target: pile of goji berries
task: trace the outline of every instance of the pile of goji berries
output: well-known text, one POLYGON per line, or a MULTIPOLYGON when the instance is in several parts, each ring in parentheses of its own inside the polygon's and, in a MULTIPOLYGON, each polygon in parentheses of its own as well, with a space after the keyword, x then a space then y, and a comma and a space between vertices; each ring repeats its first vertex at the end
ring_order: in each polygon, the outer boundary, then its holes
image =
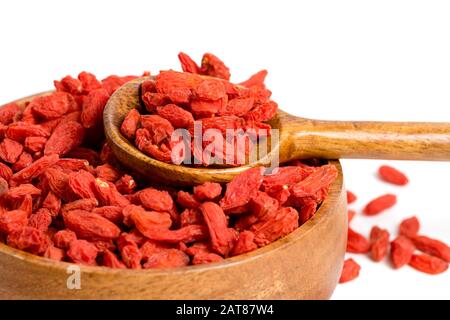
MULTIPOLYGON (((311 166, 297 161, 287 166, 278 168, 270 175, 264 175, 262 168, 249 169, 224 186, 216 183, 207 183, 188 189, 179 190, 144 180, 118 163, 105 141, 102 120, 102 112, 110 95, 122 85, 136 76, 123 77, 111 76, 101 81, 91 74, 83 72, 77 78, 67 77, 55 82, 56 92, 33 99, 23 107, 13 103, 0 109, 0 242, 21 250, 51 259, 93 266, 97 265, 115 268, 166 268, 213 262, 254 250, 287 235, 314 215, 318 206, 326 198, 329 187, 338 174, 333 165, 311 166)), ((229 72, 210 55, 205 55, 203 66, 199 69, 182 55, 185 70, 226 78, 229 72)), ((258 75, 246 84, 256 83, 256 92, 262 88, 258 75)), ((167 105, 155 110, 164 115, 167 105)), ((207 96, 210 82, 203 90, 207 96)), ((253 101, 255 97, 241 98, 253 101)), ((236 101, 233 105, 238 106, 242 102, 236 101)))
POLYGON ((122 134, 136 145, 139 150, 158 160, 170 163, 178 163, 185 161, 186 151, 174 158, 172 134, 177 129, 186 129, 189 133, 190 141, 189 164, 193 163, 206 165, 224 163, 231 165, 244 164, 247 156, 256 144, 255 139, 269 136, 271 132, 271 126, 265 122, 271 119, 275 116, 278 107, 276 103, 270 100, 271 92, 265 87, 264 82, 267 72, 263 70, 254 75, 248 80, 237 85, 230 83, 230 71, 220 59, 208 53, 204 55, 200 67, 185 53, 180 53, 179 57, 184 72, 168 71, 162 71, 152 80, 145 81, 141 87, 141 97, 146 110, 150 114, 142 115, 135 109, 131 110, 125 119, 121 127, 122 134), (210 129, 215 129, 223 136, 222 141, 218 142, 215 137, 203 138, 198 147, 193 141, 195 134, 195 122, 199 125, 203 133, 210 129), (244 132, 248 138, 241 148, 236 141, 244 132), (203 151, 209 144, 210 152, 203 151))
MULTIPOLYGON (((388 231, 377 226, 373 226, 368 239, 356 231, 349 227, 348 232, 348 237, 347 252, 361 254, 369 254, 372 260, 376 262, 382 261, 389 255, 393 268, 398 269, 408 265, 419 271, 430 274, 439 274, 444 272, 448 269, 448 265, 450 261, 450 247, 441 241, 424 236, 419 234, 420 230, 420 223, 416 216, 403 220, 399 227, 398 236, 392 240, 388 231)), ((363 214, 370 216, 376 215, 394 206, 397 201, 397 197, 392 194, 386 194, 373 200, 364 207, 363 214)), ((378 171, 379 178, 385 182, 401 186, 407 185, 409 181, 406 175, 394 168, 386 165, 380 167, 378 171)), ((352 259, 345 260, 340 282, 343 283, 353 280, 358 277, 361 268, 356 261, 352 259)), ((347 191, 347 200, 349 204, 355 202, 357 198, 352 192, 347 191)), ((357 212, 355 211, 349 209, 349 224, 357 212)))

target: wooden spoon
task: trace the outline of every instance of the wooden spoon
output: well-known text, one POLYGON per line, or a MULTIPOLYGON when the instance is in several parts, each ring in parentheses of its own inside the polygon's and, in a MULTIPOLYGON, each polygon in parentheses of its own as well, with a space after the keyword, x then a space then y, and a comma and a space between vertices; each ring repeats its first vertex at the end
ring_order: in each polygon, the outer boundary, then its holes
POLYGON ((271 122, 273 128, 279 129, 279 142, 265 158, 245 166, 226 168, 195 168, 178 165, 168 164, 154 159, 144 154, 136 148, 121 134, 119 128, 126 114, 133 108, 141 109, 140 98, 140 83, 151 78, 146 77, 134 80, 126 84, 111 97, 104 111, 104 124, 106 136, 117 158, 132 169, 145 176, 154 180, 160 180, 173 185, 194 185, 209 181, 224 183, 230 181, 234 176, 251 167, 259 165, 270 165, 274 157, 278 155, 280 164, 296 159, 316 158, 329 159, 353 158, 370 159, 415 160, 450 160, 450 123, 381 122, 331 121, 314 120, 296 117, 280 110, 271 122))

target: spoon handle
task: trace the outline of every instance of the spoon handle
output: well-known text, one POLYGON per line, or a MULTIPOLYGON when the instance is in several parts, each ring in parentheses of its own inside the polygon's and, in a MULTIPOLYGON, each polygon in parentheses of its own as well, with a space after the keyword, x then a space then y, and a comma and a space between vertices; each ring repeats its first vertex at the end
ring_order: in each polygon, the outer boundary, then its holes
POLYGON ((328 121, 314 120, 292 121, 288 127, 289 135, 287 150, 281 150, 280 156, 292 159, 314 157, 330 159, 338 159, 342 158, 359 159, 422 160, 450 161, 450 123, 391 122, 328 121))

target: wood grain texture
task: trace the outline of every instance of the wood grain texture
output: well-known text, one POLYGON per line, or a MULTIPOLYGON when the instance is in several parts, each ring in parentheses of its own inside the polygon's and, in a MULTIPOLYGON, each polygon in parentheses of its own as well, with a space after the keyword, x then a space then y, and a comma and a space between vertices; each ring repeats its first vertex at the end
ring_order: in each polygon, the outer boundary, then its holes
POLYGON ((140 78, 127 83, 112 96, 107 105, 104 112, 104 123, 106 136, 115 154, 119 160, 134 170, 147 177, 175 185, 193 185, 209 181, 224 183, 230 181, 233 177, 252 166, 263 165, 270 165, 275 157, 279 157, 280 164, 296 159, 320 158, 327 159, 338 159, 347 158, 407 160, 450 160, 450 123, 366 122, 346 121, 348 122, 313 120, 296 117, 280 110, 271 122, 272 127, 279 130, 279 143, 274 146, 267 156, 258 161, 245 166, 226 168, 196 168, 163 163, 144 154, 125 138, 121 134, 119 128, 126 114, 133 108, 141 108, 139 89, 140 84, 150 78, 140 78))

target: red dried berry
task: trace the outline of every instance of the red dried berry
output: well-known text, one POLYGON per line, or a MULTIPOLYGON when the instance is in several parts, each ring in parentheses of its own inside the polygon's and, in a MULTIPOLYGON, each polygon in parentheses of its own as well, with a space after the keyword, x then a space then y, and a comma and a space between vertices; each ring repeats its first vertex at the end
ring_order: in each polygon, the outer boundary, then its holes
POLYGON ((119 260, 119 259, 115 254, 108 250, 107 250, 103 252, 103 264, 104 266, 116 269, 125 269, 127 268, 124 263, 119 260))
POLYGON ((260 87, 264 87, 264 82, 268 72, 267 70, 262 70, 253 75, 247 80, 240 83, 238 84, 240 85, 249 88, 255 86, 260 87))
POLYGON ((399 228, 399 234, 409 238, 415 237, 418 233, 420 229, 420 223, 417 217, 412 217, 402 221, 399 228))
POLYGON ((409 263, 410 266, 417 270, 431 275, 435 275, 440 274, 448 270, 448 262, 447 262, 435 257, 422 254, 424 255, 413 255, 409 263))
POLYGON ((44 150, 44 154, 47 155, 56 154, 61 156, 67 154, 73 149, 80 146, 83 141, 84 137, 84 129, 78 122, 72 121, 61 123, 61 124, 57 126, 48 140, 45 146, 44 150))
POLYGON ((95 245, 85 240, 75 240, 70 243, 69 248, 67 252, 67 256, 75 263, 89 266, 93 266, 97 265, 96 260, 99 251, 95 245))
POLYGON ((121 132, 127 139, 132 140, 136 137, 135 136, 137 129, 139 129, 140 125, 140 118, 141 116, 137 109, 132 109, 127 115, 122 123, 121 128, 121 132))
POLYGON ((357 199, 357 196, 352 192, 348 190, 347 191, 347 203, 350 204, 354 203, 357 199))
POLYGON ((4 161, 10 163, 15 163, 23 152, 23 145, 13 140, 6 138, 0 143, 0 158, 4 161))
POLYGON ((19 230, 28 225, 28 213, 22 210, 14 210, 12 211, 11 211, 0 213, 0 231, 6 234, 9 234, 15 231, 19 230))
POLYGON ((389 183, 402 186, 408 184, 409 180, 405 174, 394 168, 390 166, 384 165, 379 168, 378 174, 379 172, 379 177, 384 181, 389 183))
POLYGON ((222 188, 220 184, 211 182, 205 182, 204 184, 194 187, 194 196, 200 201, 214 200, 215 199, 220 196, 222 192, 222 188))
POLYGON ((370 247, 371 247, 370 243, 364 236, 350 228, 348 228, 347 252, 354 253, 367 253, 370 251, 370 247))
POLYGON ((65 250, 69 248, 71 243, 77 239, 76 233, 70 230, 66 229, 57 232, 53 235, 53 239, 52 239, 55 246, 61 249, 65 250))
POLYGON ((201 66, 201 71, 200 69, 201 74, 219 78, 226 80, 230 80, 230 73, 229 69, 219 58, 214 55, 210 53, 205 53, 203 56, 201 66))
POLYGON ((381 196, 373 200, 367 204, 363 211, 366 215, 373 216, 371 215, 376 215, 394 206, 397 202, 397 198, 395 195, 391 194, 388 194, 381 196))
POLYGON ((412 242, 407 238, 403 236, 398 236, 391 244, 391 258, 394 268, 398 269, 402 267, 410 262, 414 252, 416 248, 412 242))
POLYGON ((178 55, 182 68, 183 71, 186 72, 197 74, 200 72, 200 67, 186 54, 182 52, 181 51, 178 55))
POLYGON ((339 283, 345 283, 353 280, 357 278, 359 275, 361 269, 360 265, 353 260, 354 259, 347 259, 344 263, 344 264, 339 283))
POLYGON ((173 201, 170 195, 167 191, 160 191, 153 188, 147 188, 139 191, 139 199, 145 209, 152 210, 163 212, 163 211, 167 212, 171 211, 174 205, 173 201))
POLYGON ((441 241, 424 236, 415 236, 411 238, 411 239, 418 250, 428 254, 439 258, 447 262, 450 262, 450 247, 441 241))
POLYGON ((257 246, 254 241, 255 237, 254 233, 250 231, 244 231, 239 234, 239 237, 233 248, 231 255, 234 256, 246 253, 257 249, 257 246))
POLYGON ((384 259, 388 253, 389 245, 390 244, 389 239, 390 235, 388 231, 384 229, 380 229, 380 228, 376 226, 372 228, 370 235, 371 251, 371 256, 374 261, 378 262, 384 259))
POLYGON ((79 210, 74 210, 72 211, 66 212, 63 216, 66 227, 71 230, 75 232, 79 238, 91 240, 103 240, 114 239, 118 238, 120 234, 120 230, 115 224, 101 216, 87 211, 79 210))
POLYGON ((102 124, 102 116, 104 108, 110 96, 107 90, 103 89, 97 89, 93 90, 89 93, 84 101, 81 116, 81 122, 84 128, 91 128, 103 125, 102 124))
POLYGON ((243 207, 247 205, 251 198, 255 197, 262 183, 263 179, 262 172, 263 168, 257 167, 245 171, 241 174, 234 177, 232 181, 228 183, 224 197, 220 200, 220 207, 228 213, 240 213, 243 207))

